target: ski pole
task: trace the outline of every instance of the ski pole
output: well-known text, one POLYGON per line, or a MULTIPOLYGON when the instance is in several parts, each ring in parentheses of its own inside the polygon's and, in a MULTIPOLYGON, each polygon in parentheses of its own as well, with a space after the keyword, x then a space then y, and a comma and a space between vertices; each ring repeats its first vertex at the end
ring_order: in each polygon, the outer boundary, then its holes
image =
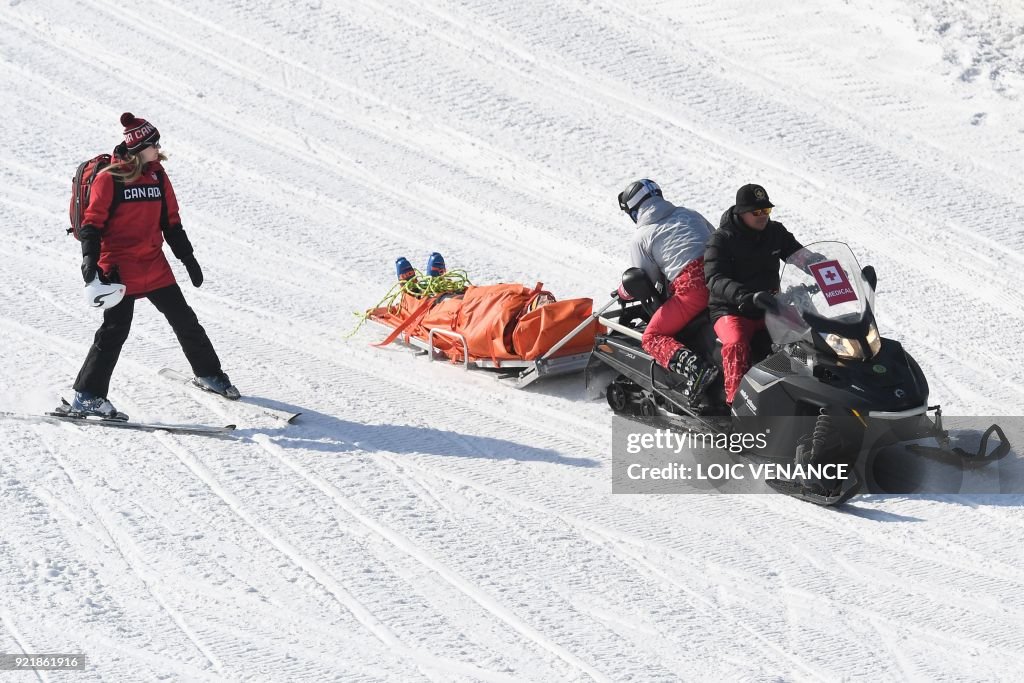
POLYGON ((541 361, 546 360, 566 344, 581 331, 588 326, 594 319, 598 317, 618 301, 618 297, 613 297, 599 310, 593 313, 584 321, 559 341, 540 358, 541 361))

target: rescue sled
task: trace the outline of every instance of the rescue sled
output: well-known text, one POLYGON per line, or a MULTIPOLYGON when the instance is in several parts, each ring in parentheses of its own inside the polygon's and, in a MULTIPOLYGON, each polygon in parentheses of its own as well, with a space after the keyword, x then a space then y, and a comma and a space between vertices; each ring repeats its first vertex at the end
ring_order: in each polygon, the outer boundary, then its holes
POLYGON ((592 299, 585 298, 557 301, 539 284, 532 289, 516 283, 466 287, 465 292, 418 298, 404 292, 394 305, 378 307, 367 312, 366 320, 389 331, 387 338, 374 346, 382 347, 395 342, 416 350, 430 360, 444 358, 468 370, 472 368, 496 371, 499 377, 522 389, 540 378, 581 372, 586 368, 598 329, 597 317, 606 309, 594 312, 592 299))

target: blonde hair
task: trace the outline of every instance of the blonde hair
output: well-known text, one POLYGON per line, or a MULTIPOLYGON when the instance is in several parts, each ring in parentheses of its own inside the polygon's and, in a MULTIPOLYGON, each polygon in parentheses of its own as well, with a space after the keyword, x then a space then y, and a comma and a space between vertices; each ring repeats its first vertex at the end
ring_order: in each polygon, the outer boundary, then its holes
MULTIPOLYGON (((100 172, 109 173, 125 182, 132 182, 141 177, 144 164, 140 155, 128 153, 120 162, 111 164, 100 172)), ((158 152, 157 158, 161 163, 168 159, 162 152, 158 152)))

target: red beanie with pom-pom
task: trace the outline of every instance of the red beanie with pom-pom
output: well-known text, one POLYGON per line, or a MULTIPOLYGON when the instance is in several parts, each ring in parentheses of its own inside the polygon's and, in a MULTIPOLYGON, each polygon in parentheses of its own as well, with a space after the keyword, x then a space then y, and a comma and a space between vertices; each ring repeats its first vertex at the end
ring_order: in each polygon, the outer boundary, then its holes
POLYGON ((124 112, 119 119, 124 127, 124 139, 128 152, 134 154, 159 141, 159 133, 155 126, 143 119, 137 118, 129 112, 124 112))

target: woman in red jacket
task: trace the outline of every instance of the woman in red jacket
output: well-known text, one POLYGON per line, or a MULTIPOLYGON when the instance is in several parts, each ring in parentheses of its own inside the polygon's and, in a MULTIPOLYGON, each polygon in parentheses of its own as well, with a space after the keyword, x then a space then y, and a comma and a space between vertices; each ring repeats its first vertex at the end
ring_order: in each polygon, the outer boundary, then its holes
POLYGON ((193 285, 199 287, 204 279, 190 242, 181 225, 174 191, 160 163, 167 159, 160 151, 160 133, 151 123, 125 112, 121 117, 125 140, 115 148, 115 162, 101 172, 93 182, 79 235, 82 243, 82 275, 87 284, 97 277, 119 281, 126 286, 125 297, 120 303, 104 311, 104 318, 74 385, 76 393, 71 410, 76 413, 113 417, 118 413, 106 398, 112 373, 130 329, 136 298, 146 298, 167 318, 179 341, 200 386, 231 399, 239 399, 239 393, 222 370, 220 361, 205 331, 187 303, 162 250, 165 240, 175 256, 185 265, 193 285))

